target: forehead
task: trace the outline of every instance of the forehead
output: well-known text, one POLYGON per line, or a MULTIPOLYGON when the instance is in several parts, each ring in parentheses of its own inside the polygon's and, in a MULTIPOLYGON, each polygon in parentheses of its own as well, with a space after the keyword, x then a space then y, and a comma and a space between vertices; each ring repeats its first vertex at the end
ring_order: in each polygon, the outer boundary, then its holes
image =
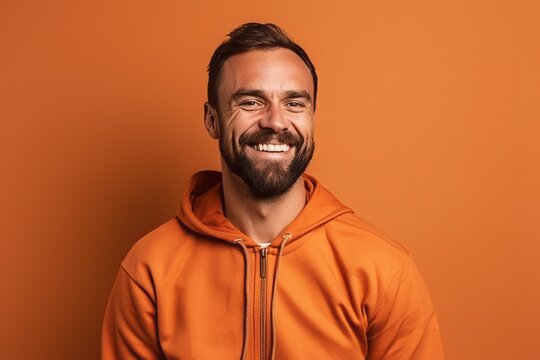
POLYGON ((306 91, 313 96, 313 81, 310 70, 300 57, 292 51, 288 49, 279 48, 275 49, 252 50, 244 53, 234 55, 225 61, 222 70, 218 93, 226 96, 241 88, 257 89, 270 92, 294 90, 297 91, 306 91))

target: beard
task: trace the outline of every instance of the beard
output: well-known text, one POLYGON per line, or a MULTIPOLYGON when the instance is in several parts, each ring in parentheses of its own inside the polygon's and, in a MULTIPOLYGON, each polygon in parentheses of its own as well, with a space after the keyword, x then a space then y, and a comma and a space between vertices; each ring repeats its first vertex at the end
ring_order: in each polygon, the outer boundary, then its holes
POLYGON ((257 132, 240 136, 238 143, 232 142, 231 149, 227 149, 227 140, 220 134, 219 143, 220 153, 230 170, 244 181, 254 196, 260 198, 272 198, 286 193, 304 172, 313 157, 315 145, 312 137, 307 139, 302 138, 289 132, 276 133, 268 128, 257 132), (255 162, 246 155, 245 148, 248 146, 252 147, 258 144, 268 143, 272 140, 291 146, 289 151, 296 150, 292 160, 255 162))

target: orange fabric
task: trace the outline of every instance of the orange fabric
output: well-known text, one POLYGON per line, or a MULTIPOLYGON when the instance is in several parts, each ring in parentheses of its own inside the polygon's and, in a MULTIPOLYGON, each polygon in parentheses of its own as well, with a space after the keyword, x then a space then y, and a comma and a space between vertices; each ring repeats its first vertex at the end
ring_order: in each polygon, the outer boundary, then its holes
POLYGON ((223 215, 221 177, 217 172, 200 172, 193 177, 175 219, 166 223, 137 242, 123 261, 111 293, 103 325, 102 350, 103 359, 277 359, 281 360, 316 359, 424 359, 435 360, 443 358, 438 326, 429 294, 408 252, 401 246, 385 238, 369 225, 357 217, 311 177, 304 177, 309 200, 301 213, 271 244, 264 253, 253 240, 235 228, 223 215))

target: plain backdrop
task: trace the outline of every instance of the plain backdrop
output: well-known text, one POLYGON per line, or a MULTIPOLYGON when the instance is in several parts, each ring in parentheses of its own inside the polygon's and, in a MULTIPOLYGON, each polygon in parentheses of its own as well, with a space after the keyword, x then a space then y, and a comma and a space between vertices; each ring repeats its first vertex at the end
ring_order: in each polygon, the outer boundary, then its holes
POLYGON ((309 52, 321 78, 316 121, 316 154, 309 171, 358 214, 410 249, 431 291, 440 322, 447 360, 536 359, 540 316, 540 244, 540 125, 540 40, 538 3, 533 1, 362 1, 159 1, 74 1, 0 0, 0 148, 1 154, 0 359, 98 359, 101 321, 112 282, 122 258, 137 239, 172 217, 190 174, 200 169, 219 169, 218 145, 206 135, 203 126, 203 103, 206 98, 206 67, 213 50, 235 26, 248 21, 273 22, 281 26, 309 52))

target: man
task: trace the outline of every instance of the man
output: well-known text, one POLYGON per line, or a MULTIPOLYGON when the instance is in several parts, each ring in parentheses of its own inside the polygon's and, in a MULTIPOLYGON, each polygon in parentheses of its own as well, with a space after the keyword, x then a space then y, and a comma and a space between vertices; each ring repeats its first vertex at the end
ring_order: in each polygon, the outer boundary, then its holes
POLYGON ((317 74, 307 54, 276 25, 251 23, 237 27, 215 51, 209 65, 208 101, 204 106, 204 124, 210 136, 218 140, 222 163, 222 173, 206 171, 193 175, 175 219, 166 223, 136 243, 122 263, 109 300, 103 327, 102 355, 104 359, 301 359, 443 359, 437 322, 428 292, 407 251, 384 237, 356 216, 313 178, 303 174, 314 152, 313 132, 317 90, 317 74))

